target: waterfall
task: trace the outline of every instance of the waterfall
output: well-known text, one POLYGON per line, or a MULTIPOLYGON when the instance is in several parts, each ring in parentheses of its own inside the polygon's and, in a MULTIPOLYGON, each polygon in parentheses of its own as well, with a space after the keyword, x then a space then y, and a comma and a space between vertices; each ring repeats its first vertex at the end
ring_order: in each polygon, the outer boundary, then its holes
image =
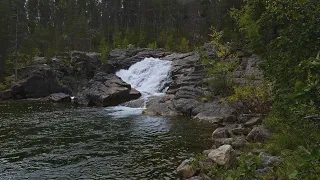
POLYGON ((119 77, 125 82, 131 85, 131 87, 141 92, 142 96, 142 100, 144 103, 144 107, 138 108, 131 108, 123 106, 111 107, 105 109, 110 113, 107 114, 117 117, 121 118, 130 116, 135 115, 140 115, 145 107, 147 101, 150 96, 162 95, 166 91, 168 83, 170 82, 170 77, 171 67, 172 61, 161 60, 156 58, 145 58, 145 59, 132 65, 128 70, 121 70, 115 73, 119 77))
POLYGON ((143 96, 155 95, 159 93, 163 93, 169 80, 169 78, 171 67, 171 61, 167 61, 154 58, 145 58, 145 59, 132 65, 128 70, 120 70, 115 74, 124 81, 129 84, 134 88, 141 92, 143 96))

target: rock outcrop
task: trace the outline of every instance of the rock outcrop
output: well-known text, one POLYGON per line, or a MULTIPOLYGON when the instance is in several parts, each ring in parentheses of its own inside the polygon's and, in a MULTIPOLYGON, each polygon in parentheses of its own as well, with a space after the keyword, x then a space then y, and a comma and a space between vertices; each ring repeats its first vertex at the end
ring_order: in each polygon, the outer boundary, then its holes
POLYGON ((140 61, 148 57, 161 58, 169 54, 170 53, 166 52, 162 49, 158 49, 138 48, 134 48, 130 49, 117 49, 113 50, 110 52, 109 57, 105 65, 102 66, 99 71, 104 72, 109 74, 113 74, 121 69, 127 69, 132 65, 135 63, 140 61))
POLYGON ((45 101, 52 102, 70 102, 71 100, 71 96, 69 94, 61 93, 56 93, 49 95, 50 96, 44 98, 43 100, 45 101))
POLYGON ((141 95, 141 93, 134 89, 128 84, 124 82, 118 77, 116 75, 103 73, 99 73, 93 77, 83 89, 77 96, 75 100, 77 104, 88 106, 115 106, 120 104, 131 100, 138 99, 141 95))
POLYGON ((72 94, 71 90, 69 89, 58 81, 56 73, 49 67, 45 68, 43 68, 35 70, 34 70, 28 74, 26 78, 17 83, 13 83, 11 90, 13 98, 37 98, 49 96, 50 94, 62 92, 68 94, 72 94))

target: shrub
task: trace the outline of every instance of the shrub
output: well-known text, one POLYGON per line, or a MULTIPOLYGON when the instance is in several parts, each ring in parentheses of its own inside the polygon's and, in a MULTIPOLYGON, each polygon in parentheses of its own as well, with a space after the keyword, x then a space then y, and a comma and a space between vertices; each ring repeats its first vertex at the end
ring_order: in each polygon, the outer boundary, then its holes
POLYGON ((106 64, 109 57, 109 52, 110 54, 111 49, 108 45, 105 40, 102 40, 100 44, 101 57, 100 60, 102 64, 106 64))
POLYGON ((148 44, 148 46, 147 47, 151 49, 157 49, 157 42, 155 40, 155 42, 148 44))
POLYGON ((182 52, 189 52, 190 51, 189 40, 185 39, 187 38, 182 38, 181 41, 179 48, 179 51, 182 52))
POLYGON ((0 91, 2 91, 10 89, 11 85, 12 77, 8 76, 10 77, 6 77, 4 82, 2 83, 0 83, 0 91))
POLYGON ((270 109, 272 101, 271 92, 271 87, 266 84, 264 85, 259 87, 251 86, 244 86, 234 87, 234 94, 226 98, 225 98, 224 102, 228 103, 235 107, 238 111, 240 113, 253 113, 266 114, 270 109))

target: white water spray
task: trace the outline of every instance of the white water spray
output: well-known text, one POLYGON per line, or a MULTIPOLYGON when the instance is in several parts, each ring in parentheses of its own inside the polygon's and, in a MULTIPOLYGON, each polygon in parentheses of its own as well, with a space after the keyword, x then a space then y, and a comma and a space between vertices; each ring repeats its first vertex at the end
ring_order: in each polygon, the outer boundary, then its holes
POLYGON ((128 70, 120 70, 115 74, 124 81, 129 84, 134 88, 141 92, 145 96, 152 95, 156 95, 159 93, 163 93, 169 80, 170 71, 172 62, 153 58, 145 58, 145 59, 132 65, 128 70))
POLYGON ((131 108, 122 106, 112 107, 105 109, 108 110, 110 115, 121 118, 133 115, 140 115, 145 107, 147 101, 150 96, 162 95, 166 91, 166 87, 169 81, 170 81, 171 61, 167 61, 154 58, 145 58, 145 59, 132 65, 128 70, 120 70, 115 74, 119 77, 125 82, 131 85, 131 87, 141 92, 144 103, 144 107, 138 108, 131 108))

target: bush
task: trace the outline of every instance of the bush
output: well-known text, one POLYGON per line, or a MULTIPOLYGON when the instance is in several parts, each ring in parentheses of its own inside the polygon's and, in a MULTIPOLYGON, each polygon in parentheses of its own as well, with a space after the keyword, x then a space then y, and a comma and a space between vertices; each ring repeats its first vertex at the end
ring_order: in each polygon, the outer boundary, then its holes
POLYGON ((190 50, 189 44, 189 40, 185 39, 187 38, 182 38, 181 41, 179 48, 179 51, 182 52, 189 52, 190 50))
POLYGON ((11 85, 12 77, 8 76, 10 77, 6 77, 4 82, 2 83, 0 83, 0 91, 4 91, 10 89, 11 85))
POLYGON ((153 42, 153 43, 148 44, 147 48, 153 49, 157 49, 158 45, 157 47, 157 42, 153 42))
POLYGON ((101 57, 100 60, 102 64, 106 64, 108 60, 110 51, 111 51, 111 49, 108 45, 105 40, 102 40, 100 44, 101 57))
POLYGON ((235 107, 238 111, 240 113, 254 113, 265 114, 270 111, 271 105, 272 104, 271 89, 266 83, 265 85, 264 85, 260 87, 250 86, 246 86, 234 87, 234 94, 228 97, 223 101, 227 103, 228 103, 235 107))

